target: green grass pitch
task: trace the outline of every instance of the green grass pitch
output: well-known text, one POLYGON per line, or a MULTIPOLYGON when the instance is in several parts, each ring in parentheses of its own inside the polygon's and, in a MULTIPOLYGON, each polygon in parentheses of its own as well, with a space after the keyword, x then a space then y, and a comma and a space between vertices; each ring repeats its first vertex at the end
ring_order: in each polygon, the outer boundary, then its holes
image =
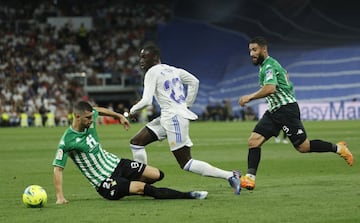
MULTIPOLYGON (((320 154, 316 153, 308 154, 298 153, 291 145, 277 144, 271 138, 262 148, 262 160, 258 171, 256 189, 252 191, 242 190, 240 197, 235 195, 226 180, 204 177, 181 170, 168 148, 166 142, 156 142, 147 147, 149 164, 157 167, 165 172, 164 180, 155 184, 185 191, 196 189, 209 191, 208 199, 204 200, 155 200, 151 198, 139 196, 131 196, 118 201, 108 201, 101 198, 80 173, 70 159, 64 173, 64 193, 70 204, 60 206, 55 204, 55 196, 52 177, 53 169, 51 164, 55 154, 56 147, 65 127, 45 128, 0 128, 0 174, 1 178, 0 197, 0 222, 129 222, 149 223, 154 222, 220 222, 270 222, 318 222, 331 223, 360 221, 360 164, 358 160, 360 153, 360 120, 348 121, 304 122, 310 139, 320 139, 336 142, 342 140, 346 140, 355 158, 355 165, 351 168, 337 155, 332 153, 320 154), (48 194, 48 203, 45 208, 37 209, 26 208, 22 203, 22 193, 29 184, 38 184, 44 187, 48 194)), ((191 122, 190 133, 193 143, 192 154, 194 158, 206 161, 218 167, 229 170, 240 169, 245 172, 247 168, 247 139, 256 122, 191 122)), ((133 124, 130 130, 126 132, 119 125, 97 126, 103 148, 122 157, 132 158, 128 141, 143 125, 133 124)))

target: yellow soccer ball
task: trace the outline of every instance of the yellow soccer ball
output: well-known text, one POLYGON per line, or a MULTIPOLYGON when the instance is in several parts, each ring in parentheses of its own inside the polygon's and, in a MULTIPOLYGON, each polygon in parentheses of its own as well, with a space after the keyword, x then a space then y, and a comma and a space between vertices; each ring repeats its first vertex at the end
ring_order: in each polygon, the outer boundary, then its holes
POLYGON ((25 190, 22 197, 23 199, 23 203, 24 203, 26 207, 35 208, 40 208, 45 206, 47 202, 47 194, 45 190, 45 189, 38 185, 29 185, 25 190))

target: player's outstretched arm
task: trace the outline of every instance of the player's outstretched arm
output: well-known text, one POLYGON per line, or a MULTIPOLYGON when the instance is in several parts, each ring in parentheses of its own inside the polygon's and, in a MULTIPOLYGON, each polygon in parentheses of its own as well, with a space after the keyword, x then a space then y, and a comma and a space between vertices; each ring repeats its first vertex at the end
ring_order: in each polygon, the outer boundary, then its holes
POLYGON ((109 116, 114 118, 120 121, 120 125, 121 123, 127 131, 130 127, 130 123, 129 122, 122 114, 115 112, 103 107, 95 107, 95 108, 99 113, 99 115, 104 116, 109 116))
POLYGON ((56 204, 67 204, 68 202, 65 198, 63 194, 63 190, 62 186, 63 180, 63 168, 56 166, 54 166, 54 179, 53 177, 55 189, 56 195, 57 201, 56 199, 56 204))

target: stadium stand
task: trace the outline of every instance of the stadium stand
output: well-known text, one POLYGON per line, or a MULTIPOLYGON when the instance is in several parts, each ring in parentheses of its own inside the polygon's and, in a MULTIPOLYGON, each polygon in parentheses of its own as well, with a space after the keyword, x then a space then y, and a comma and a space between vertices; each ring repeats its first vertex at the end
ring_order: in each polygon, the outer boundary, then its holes
MULTIPOLYGON (((270 55, 279 60, 288 71, 291 79, 294 83, 297 97, 299 101, 350 101, 360 98, 360 67, 359 62, 360 56, 359 25, 354 22, 354 18, 359 18, 353 6, 345 6, 338 1, 333 1, 329 4, 322 4, 318 1, 292 1, 290 5, 288 1, 229 1, 226 6, 217 1, 198 1, 190 10, 189 1, 179 1, 173 6, 176 19, 171 23, 159 26, 159 41, 162 48, 164 59, 168 63, 184 67, 196 74, 201 81, 199 96, 195 104, 194 110, 199 114, 206 110, 208 105, 230 98, 235 116, 239 116, 243 109, 237 105, 238 97, 258 89, 257 68, 251 65, 247 47, 249 38, 261 34, 270 40, 270 55), (336 6, 344 10, 335 10, 336 6)), ((265 101, 258 100, 250 103, 256 109, 256 105, 265 101)))
POLYGON ((35 121, 34 114, 40 113, 43 119, 41 125, 37 123, 37 127, 49 125, 47 121, 49 111, 54 114, 56 124, 63 123, 61 120, 67 119, 73 102, 81 98, 96 101, 93 103, 99 103, 103 100, 124 100, 127 106, 134 100, 139 87, 142 83, 142 77, 137 60, 138 50, 142 43, 148 40, 156 41, 156 24, 166 22, 169 12, 168 6, 159 1, 149 4, 144 1, 84 1, 80 0, 68 1, 3 1, 0 7, 0 74, 0 110, 1 116, 0 125, 7 126, 20 126, 20 114, 24 113, 28 115, 28 125, 33 127, 35 121), (74 28, 71 17, 88 16, 93 20, 93 27, 88 30, 84 27, 74 28), (47 19, 51 17, 64 17, 69 18, 67 23, 60 28, 49 24, 47 19), (132 93, 126 93, 130 89, 132 93))
POLYGON ((351 1, 351 3, 345 4, 340 0, 325 1, 319 0, 254 0, 250 1, 242 0, 228 0, 224 5, 222 1, 216 0, 212 1, 200 0, 195 3, 190 0, 181 0, 173 4, 174 15, 179 18, 183 18, 210 23, 216 26, 243 33, 249 36, 264 35, 272 42, 313 45, 339 44, 339 41, 358 42, 360 34, 360 28, 358 23, 356 22, 359 17, 357 10, 360 5, 358 1, 351 1))
MULTIPOLYGON (((201 81, 199 95, 194 108, 199 114, 204 110, 209 101, 214 102, 227 98, 231 99, 234 111, 240 110, 237 104, 238 96, 255 91, 259 87, 257 83, 257 74, 258 68, 252 66, 247 51, 247 38, 243 36, 221 30, 207 24, 182 21, 178 21, 172 24, 163 25, 159 31, 159 41, 162 48, 165 62, 169 62, 188 69, 198 76, 201 81), (196 29, 199 33, 188 42, 188 33, 194 33, 196 29)), ((304 49, 297 46, 293 47, 288 46, 270 46, 270 54, 281 62, 288 71, 291 80, 295 85, 296 95, 299 100, 316 101, 329 101, 350 100, 360 97, 360 62, 359 45, 327 47, 309 47, 304 49)))
MULTIPOLYGON (((187 69, 199 77, 201 83, 198 97, 193 108, 196 113, 204 114, 208 107, 227 106, 226 113, 233 112, 229 117, 243 117, 244 111, 236 104, 239 96, 257 89, 257 68, 252 66, 248 54, 247 43, 250 37, 261 34, 270 40, 270 55, 278 59, 288 71, 291 79, 296 85, 296 93, 299 100, 316 101, 330 101, 355 100, 360 98, 360 55, 359 50, 360 28, 358 23, 359 17, 357 10, 360 3, 355 1, 350 4, 343 4, 338 0, 330 1, 325 4, 320 0, 258 0, 250 1, 242 0, 216 1, 197 0, 147 1, 116 0, 100 1, 91 0, 57 1, 4 1, 0 8, 0 92, 1 125, 16 126, 20 124, 20 114, 25 111, 28 115, 30 127, 35 125, 34 114, 41 114, 44 119, 36 126, 46 126, 46 112, 54 111, 56 123, 62 123, 70 111, 72 101, 82 97, 87 99, 95 94, 102 96, 97 99, 114 101, 118 96, 115 91, 124 90, 128 87, 140 93, 142 75, 137 64, 136 54, 140 45, 147 40, 158 40, 162 53, 163 62, 187 69), (61 16, 88 16, 93 19, 94 29, 83 30, 71 29, 71 23, 59 29, 47 25, 47 18, 61 16), (87 44, 78 40, 85 33, 87 44), (87 76, 86 80, 82 78, 84 72, 87 76)), ((121 95, 125 98, 133 97, 123 91, 121 95)), ((256 104, 263 101, 256 101, 249 104, 256 109, 256 104)), ((127 107, 132 102, 125 102, 127 107)))

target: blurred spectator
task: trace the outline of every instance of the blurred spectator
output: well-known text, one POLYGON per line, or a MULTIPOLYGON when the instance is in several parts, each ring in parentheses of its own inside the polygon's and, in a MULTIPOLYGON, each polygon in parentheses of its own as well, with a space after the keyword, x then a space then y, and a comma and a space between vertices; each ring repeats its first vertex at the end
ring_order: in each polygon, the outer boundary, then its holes
POLYGON ((56 125, 61 126, 67 126, 69 124, 68 115, 70 113, 66 106, 64 104, 60 104, 57 108, 55 114, 55 119, 56 125))
POLYGON ((223 104, 224 102, 224 119, 227 121, 232 121, 234 119, 232 107, 231 100, 227 98, 228 99, 224 99, 223 104))
POLYGON ((222 105, 219 101, 216 101, 215 104, 214 111, 213 109, 212 119, 215 121, 223 121, 224 119, 224 109, 222 105))
POLYGON ((10 117, 8 113, 4 108, 3 110, 2 108, 1 113, 0 125, 4 127, 10 126, 10 117))
MULTIPOLYGON (((9 115, 9 126, 18 126, 20 122, 20 119, 18 114, 14 108, 9 115)), ((27 122, 28 122, 27 118, 26 121, 27 122)))
POLYGON ((29 127, 29 118, 27 114, 28 113, 22 112, 20 115, 20 126, 23 127, 29 127))
POLYGON ((43 125, 42 118, 41 114, 37 111, 33 114, 33 125, 36 127, 42 127, 43 125))
POLYGON ((220 101, 216 101, 215 104, 213 104, 209 101, 202 116, 202 120, 208 121, 206 120, 219 121, 230 121, 234 119, 234 117, 231 103, 230 99, 224 99, 222 102, 222 104, 220 101))
POLYGON ((129 109, 126 107, 125 106, 123 103, 118 103, 118 104, 115 110, 117 112, 124 115, 126 117, 128 117, 129 109))
POLYGON ((35 111, 39 111, 43 118, 42 125, 44 126, 47 119, 46 115, 49 110, 54 114, 56 124, 65 124, 65 114, 76 100, 88 97, 78 79, 67 79, 66 73, 86 72, 91 84, 102 84, 97 78, 97 73, 116 73, 116 77, 125 76, 125 83, 135 85, 141 83, 142 76, 137 61, 138 48, 149 38, 156 39, 156 24, 165 22, 169 18, 170 9, 165 0, 161 2, 125 1, 89 2, 83 8, 83 1, 70 2, 64 1, 47 2, 19 1, 6 2, 0 6, 0 33, 1 37, 0 42, 0 103, 2 119, 1 125, 10 125, 10 115, 11 117, 11 125, 20 125, 20 115, 23 111, 28 116, 29 124, 34 125, 35 111), (50 16, 92 16, 95 28, 88 30, 82 24, 78 30, 73 30, 71 21, 59 29, 46 24, 46 18, 50 16))
POLYGON ((250 121, 257 120, 257 118, 256 114, 254 110, 251 106, 247 106, 245 109, 244 113, 245 117, 246 122, 247 121, 250 121))
POLYGON ((108 109, 111 111, 114 111, 114 107, 113 102, 109 102, 107 108, 108 109))
POLYGON ((50 127, 55 127, 55 116, 53 112, 49 110, 46 113, 46 121, 45 126, 50 127))
POLYGON ((213 107, 210 101, 208 101, 207 105, 202 115, 202 120, 206 121, 210 120, 213 112, 213 107))
POLYGON ((81 52, 85 54, 86 55, 90 55, 91 53, 91 49, 89 45, 88 38, 88 34, 86 29, 83 23, 82 22, 78 31, 77 39, 78 43, 80 46, 81 52))

